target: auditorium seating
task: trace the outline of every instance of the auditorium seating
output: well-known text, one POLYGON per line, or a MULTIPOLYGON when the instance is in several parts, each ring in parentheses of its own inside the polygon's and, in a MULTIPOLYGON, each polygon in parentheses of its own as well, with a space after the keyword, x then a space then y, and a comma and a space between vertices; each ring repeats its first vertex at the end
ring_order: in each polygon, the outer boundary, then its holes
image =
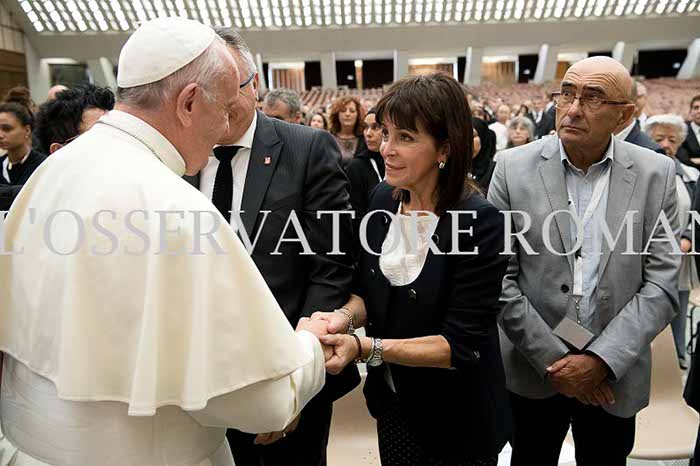
MULTIPOLYGON (((688 107, 692 96, 700 94, 700 80, 680 80, 669 78, 643 80, 647 89, 648 101, 645 113, 649 115, 664 113, 675 113, 687 118, 688 107)), ((552 93, 558 89, 559 82, 551 82, 543 85, 527 84, 502 85, 494 83, 485 83, 478 86, 467 86, 468 91, 480 101, 487 104, 494 110, 502 102, 512 107, 530 101, 535 95, 552 93)), ((315 88, 302 94, 302 103, 310 110, 324 108, 335 99, 341 96, 350 95, 359 98, 367 107, 373 105, 382 96, 384 88, 377 88, 360 90, 354 89, 329 89, 315 88)))

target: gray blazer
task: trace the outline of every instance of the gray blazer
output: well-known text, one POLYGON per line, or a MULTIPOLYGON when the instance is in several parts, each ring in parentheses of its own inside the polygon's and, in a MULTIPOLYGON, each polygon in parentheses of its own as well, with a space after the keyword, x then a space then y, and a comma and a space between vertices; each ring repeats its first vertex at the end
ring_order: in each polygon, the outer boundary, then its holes
MULTIPOLYGON (((569 352, 568 348, 552 331, 566 315, 576 320, 575 304, 571 297, 573 286, 573 256, 559 256, 545 249, 542 235, 544 218, 553 211, 567 211, 567 194, 563 164, 560 158, 558 137, 550 136, 521 147, 505 151, 497 164, 487 199, 501 210, 524 211, 530 214, 532 225, 523 236, 538 255, 528 255, 513 237, 513 251, 503 285, 499 323, 507 387, 516 394, 536 400, 552 396, 557 393, 546 377, 546 368, 569 352)), ((605 244, 599 268, 599 282, 595 296, 597 310, 591 330, 597 337, 587 349, 602 358, 614 373, 610 380, 617 402, 604 408, 618 417, 631 417, 649 404, 651 362, 650 343, 669 323, 678 310, 677 284, 681 257, 673 254, 670 242, 652 242, 646 255, 624 255, 626 234, 624 229, 612 252, 605 244)), ((674 164, 670 158, 613 138, 614 156, 610 180, 606 219, 613 238, 624 224, 626 211, 637 211, 632 220, 633 249, 638 253, 644 250, 650 237, 663 239, 667 237, 662 225, 655 226, 661 210, 667 215, 677 242, 679 231, 674 164)), ((572 241, 568 215, 559 213, 549 225, 551 244, 556 251, 572 251, 572 241)), ((513 215, 513 230, 523 230, 523 216, 513 215)))

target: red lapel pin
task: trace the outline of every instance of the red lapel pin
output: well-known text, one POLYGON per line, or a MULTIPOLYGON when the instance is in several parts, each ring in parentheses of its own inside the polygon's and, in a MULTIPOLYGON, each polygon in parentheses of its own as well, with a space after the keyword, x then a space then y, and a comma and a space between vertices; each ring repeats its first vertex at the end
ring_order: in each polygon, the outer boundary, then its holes
POLYGON ((266 165, 270 165, 271 163, 271 158, 270 156, 266 156, 264 159, 264 164, 266 165))

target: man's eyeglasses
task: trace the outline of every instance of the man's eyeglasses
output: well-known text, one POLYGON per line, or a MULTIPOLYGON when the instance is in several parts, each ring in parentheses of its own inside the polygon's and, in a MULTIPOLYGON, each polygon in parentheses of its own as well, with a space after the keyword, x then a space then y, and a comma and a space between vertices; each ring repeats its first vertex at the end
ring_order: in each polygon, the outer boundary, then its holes
POLYGON ((563 91, 561 92, 556 92, 552 94, 552 98, 554 99, 555 107, 559 109, 568 109, 576 99, 579 99, 581 106, 595 113, 599 111, 605 105, 628 105, 629 102, 606 100, 596 96, 577 96, 574 92, 568 91, 563 91))
POLYGON ((252 81, 255 75, 255 72, 252 72, 250 76, 242 83, 239 86, 240 89, 244 88, 247 85, 252 81))

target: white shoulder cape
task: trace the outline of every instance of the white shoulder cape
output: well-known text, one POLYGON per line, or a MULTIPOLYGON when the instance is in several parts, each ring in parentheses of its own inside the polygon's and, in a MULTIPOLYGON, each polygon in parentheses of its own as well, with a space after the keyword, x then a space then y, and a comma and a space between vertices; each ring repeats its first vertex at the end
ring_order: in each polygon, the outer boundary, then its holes
POLYGON ((264 380, 284 377, 310 361, 269 289, 235 233, 206 198, 162 163, 146 146, 115 128, 97 124, 92 130, 48 158, 25 185, 5 221, 4 252, 23 249, 22 254, 0 255, 0 348, 55 384, 60 399, 78 401, 119 401, 129 404, 129 415, 153 415, 158 407, 175 404, 185 410, 203 410, 209 399, 264 380), (196 233, 195 211, 213 212, 201 215, 200 232, 210 231, 216 218, 222 224, 212 236, 225 253, 220 255, 206 236, 201 236, 200 255, 193 255, 196 233), (169 213, 164 228, 181 232, 163 234, 157 211, 183 211, 183 218, 169 213), (61 256, 75 248, 79 222, 84 226, 80 250, 61 256), (167 251, 186 250, 188 255, 160 254, 160 236, 167 251), (112 233, 111 237, 92 224, 97 213, 104 210, 115 212, 99 214, 98 225, 112 233), (67 209, 78 214, 58 213, 48 226, 49 213, 67 209), (146 211, 148 219, 140 212, 132 213, 130 226, 124 217, 137 210, 146 211), (147 251, 139 255, 145 247, 145 236, 151 241, 147 251))

